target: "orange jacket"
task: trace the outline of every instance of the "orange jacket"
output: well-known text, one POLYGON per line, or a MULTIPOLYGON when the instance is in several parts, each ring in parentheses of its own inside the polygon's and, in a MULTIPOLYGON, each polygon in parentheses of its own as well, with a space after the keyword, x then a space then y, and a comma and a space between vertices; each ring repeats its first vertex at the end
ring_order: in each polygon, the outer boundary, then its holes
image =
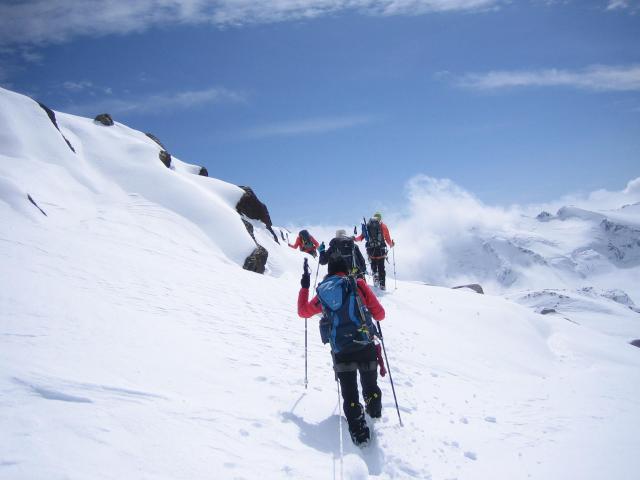
POLYGON ((314 246, 313 248, 305 248, 302 239, 299 235, 293 245, 289 244, 290 247, 294 249, 300 248, 300 250, 306 253, 308 253, 314 251, 318 248, 319 244, 315 238, 313 236, 309 235, 310 239, 314 246))
MULTIPOLYGON (((380 224, 383 236, 386 243, 388 245, 391 247, 394 246, 394 243, 390 236, 390 234, 388 228, 384 223, 380 221, 380 224)), ((355 238, 356 241, 361 241, 366 238, 363 232, 362 234, 356 237, 355 238)))

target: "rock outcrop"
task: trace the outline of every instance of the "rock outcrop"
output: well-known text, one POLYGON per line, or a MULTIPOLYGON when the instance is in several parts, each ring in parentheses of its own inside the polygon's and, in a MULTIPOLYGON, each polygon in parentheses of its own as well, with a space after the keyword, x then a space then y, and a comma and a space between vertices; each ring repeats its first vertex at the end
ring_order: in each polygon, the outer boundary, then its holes
POLYGON ((171 155, 165 150, 160 150, 159 154, 159 158, 162 163, 168 168, 170 168, 172 159, 171 155))
POLYGON ((146 132, 145 135, 155 142, 157 144, 164 150, 166 150, 166 148, 163 144, 154 134, 146 132))
POLYGON ((536 218, 538 221, 545 222, 550 221, 553 217, 550 213, 546 211, 543 211, 537 215, 536 218))
POLYGON ((263 247, 258 244, 255 250, 246 258, 243 267, 246 270, 251 271, 262 274, 264 273, 266 264, 268 257, 268 251, 263 247))
POLYGON ((470 289, 474 291, 479 294, 484 294, 484 291, 481 285, 477 284, 467 284, 469 285, 465 285, 452 287, 454 289, 458 289, 465 288, 470 289))
POLYGON ((244 186, 240 186, 245 192, 236 205, 236 211, 241 215, 243 215, 250 219, 258 220, 265 224, 266 227, 273 236, 274 240, 279 243, 277 236, 272 228, 272 222, 266 205, 259 200, 255 193, 250 187, 244 186))
POLYGON ((101 124, 105 126, 113 126, 114 122, 110 114, 106 113, 105 113, 97 115, 94 119, 94 121, 101 124))
POLYGON ((45 216, 47 216, 47 215, 41 207, 40 209, 40 207, 31 196, 32 195, 28 194, 27 197, 30 202, 45 216))
POLYGON ((171 168, 172 162, 172 157, 162 142, 152 133, 146 132, 145 135, 156 143, 161 149, 159 153, 159 159, 167 168, 171 168))
POLYGON ((200 176, 203 176, 208 177, 208 171, 205 167, 201 167, 199 173, 200 176))
POLYGON ((40 107, 46 112, 50 120, 54 126, 60 133, 62 137, 66 143, 73 153, 76 153, 75 149, 69 141, 60 130, 56 120, 55 112, 50 109, 45 105, 39 102, 37 102, 40 107))

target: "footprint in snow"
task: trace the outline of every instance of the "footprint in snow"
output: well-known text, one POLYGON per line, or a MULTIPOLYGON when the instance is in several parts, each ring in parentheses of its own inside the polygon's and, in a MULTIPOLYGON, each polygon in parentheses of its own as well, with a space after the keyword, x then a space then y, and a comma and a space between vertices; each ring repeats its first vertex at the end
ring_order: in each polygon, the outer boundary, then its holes
POLYGON ((485 421, 491 423, 496 423, 496 418, 492 416, 488 416, 484 418, 485 421))
POLYGON ((476 459, 477 461, 477 456, 475 452, 467 451, 463 453, 465 457, 475 461, 476 459))

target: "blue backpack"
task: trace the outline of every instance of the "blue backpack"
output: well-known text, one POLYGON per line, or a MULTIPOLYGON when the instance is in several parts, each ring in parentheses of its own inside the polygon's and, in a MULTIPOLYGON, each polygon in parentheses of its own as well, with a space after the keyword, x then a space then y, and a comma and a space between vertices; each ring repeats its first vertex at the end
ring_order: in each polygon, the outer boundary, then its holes
POLYGON ((358 297, 356 280, 352 277, 330 276, 318 285, 317 292, 323 311, 323 317, 320 322, 320 332, 323 343, 330 343, 333 353, 350 353, 361 349, 373 342, 373 337, 377 332, 367 308, 363 305, 358 297))

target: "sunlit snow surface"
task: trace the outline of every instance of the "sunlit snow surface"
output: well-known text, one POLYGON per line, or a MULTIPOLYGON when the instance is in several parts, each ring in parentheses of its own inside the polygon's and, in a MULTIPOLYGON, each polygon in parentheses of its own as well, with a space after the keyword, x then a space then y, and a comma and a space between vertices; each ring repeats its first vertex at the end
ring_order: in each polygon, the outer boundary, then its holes
MULTIPOLYGON (((340 462, 338 399, 329 352, 320 342, 316 318, 309 319, 309 389, 304 389, 304 320, 297 318, 295 308, 302 255, 275 241, 256 221, 256 239, 270 251, 267 276, 243 271, 238 264, 255 247, 233 207, 242 192, 235 186, 195 175, 190 165, 179 162, 169 171, 157 158, 159 147, 144 135, 119 124, 107 128, 86 119, 58 113, 60 130, 77 151, 74 155, 37 103, 0 89, 0 470, 1 479, 281 479, 372 478, 465 479, 635 479, 640 468, 640 350, 627 343, 640 335, 640 313, 619 293, 567 284, 562 288, 511 289, 502 297, 402 281, 380 296, 388 316, 382 325, 404 425, 399 427, 388 378, 382 380, 384 416, 373 424, 373 442, 363 450, 352 446, 343 422, 344 461, 340 462), (26 199, 29 193, 47 217, 26 199), (543 307, 557 311, 542 316, 543 307)), ((510 247, 496 240, 495 249, 506 253, 510 247)))

